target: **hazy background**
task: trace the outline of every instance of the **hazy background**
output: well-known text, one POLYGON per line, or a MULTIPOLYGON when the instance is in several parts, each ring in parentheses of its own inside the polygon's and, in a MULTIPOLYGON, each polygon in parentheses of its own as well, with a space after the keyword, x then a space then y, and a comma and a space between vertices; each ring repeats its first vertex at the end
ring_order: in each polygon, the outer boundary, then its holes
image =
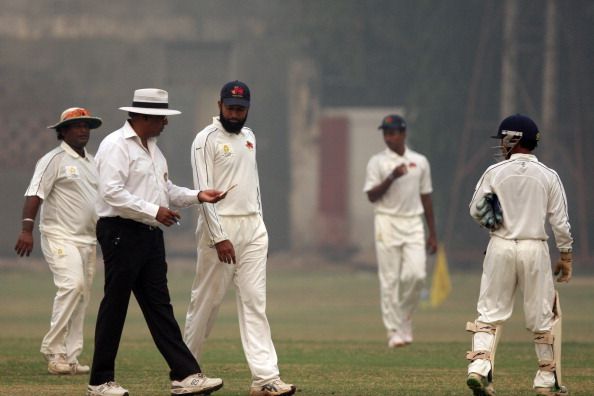
MULTIPOLYGON (((425 0, 306 0, 284 1, 263 0, 163 1, 0 0, 0 137, 1 217, 0 256, 11 257, 18 232, 24 193, 38 159, 57 144, 54 133, 45 127, 56 122, 63 108, 85 106, 105 121, 87 148, 94 154, 102 138, 122 125, 127 115, 116 108, 130 105, 134 88, 155 87, 169 90, 171 107, 183 111, 182 116, 172 117, 158 144, 168 158, 171 177, 178 185, 191 185, 190 145, 194 137, 218 112, 216 104, 220 87, 232 78, 246 81, 253 93, 248 125, 256 131, 264 216, 270 233, 271 251, 318 252, 344 259, 371 261, 370 246, 357 240, 371 240, 371 205, 364 221, 352 220, 349 202, 358 202, 363 209, 363 178, 347 176, 349 194, 326 197, 324 186, 345 174, 342 166, 319 168, 329 156, 318 143, 322 141, 333 150, 321 120, 330 112, 371 114, 367 129, 359 123, 349 136, 350 150, 383 146, 377 127, 382 109, 402 109, 409 123, 409 144, 428 157, 432 165, 435 209, 439 238, 445 243, 452 268, 478 267, 487 239, 467 215, 467 205, 479 176, 493 160, 489 148, 497 142, 487 138, 495 133, 501 118, 517 111, 531 116, 541 128, 542 141, 536 155, 559 172, 567 191, 574 236, 578 273, 592 268, 593 210, 591 205, 594 143, 594 1, 579 0, 565 1, 425 0), (351 230, 344 241, 330 238, 318 222, 332 215, 332 199, 347 201, 339 223, 351 230)), ((185 209, 182 226, 168 231, 169 255, 193 256, 194 212, 185 209)), ((346 156, 351 168, 364 169, 365 161, 346 156)))

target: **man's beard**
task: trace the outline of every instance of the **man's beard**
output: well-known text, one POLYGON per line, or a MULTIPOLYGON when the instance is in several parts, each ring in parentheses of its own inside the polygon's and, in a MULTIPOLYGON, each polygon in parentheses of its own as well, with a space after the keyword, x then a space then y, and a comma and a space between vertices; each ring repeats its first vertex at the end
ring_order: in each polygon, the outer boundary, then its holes
POLYGON ((247 119, 247 114, 246 116, 242 121, 238 122, 232 122, 224 117, 222 113, 223 112, 220 112, 219 119, 222 125, 226 131, 233 133, 239 133, 243 127, 247 119))

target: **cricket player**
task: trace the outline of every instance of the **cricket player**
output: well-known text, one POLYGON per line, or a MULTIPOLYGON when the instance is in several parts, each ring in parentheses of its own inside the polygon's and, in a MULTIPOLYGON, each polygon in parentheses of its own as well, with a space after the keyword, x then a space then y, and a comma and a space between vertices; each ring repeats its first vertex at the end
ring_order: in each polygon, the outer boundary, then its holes
POLYGON ((541 396, 562 395, 568 394, 561 381, 561 322, 559 301, 554 286, 545 225, 547 217, 553 232, 560 257, 555 269, 558 282, 569 282, 572 272, 572 242, 565 191, 557 173, 540 162, 533 153, 541 137, 535 122, 523 115, 518 114, 505 118, 500 124, 497 135, 492 137, 500 140, 503 161, 490 166, 479 180, 470 204, 470 214, 477 222, 490 230, 490 238, 483 264, 483 270, 477 307, 479 315, 475 322, 468 322, 466 330, 473 333, 472 351, 466 353, 469 361, 467 383, 475 396, 494 395, 493 383, 493 370, 497 345, 502 325, 512 314, 514 299, 517 289, 522 292, 526 328, 533 333, 538 364, 538 369, 533 384, 536 394, 541 396))
POLYGON ((52 272, 54 283, 58 290, 54 299, 50 327, 42 342, 41 351, 47 361, 50 374, 87 374, 90 366, 79 363, 78 358, 83 348, 83 329, 85 313, 89 300, 96 262, 96 240, 95 231, 96 217, 94 207, 97 196, 97 175, 94 157, 84 149, 90 138, 90 130, 102 126, 101 118, 93 117, 85 108, 75 107, 63 110, 59 122, 49 127, 56 130, 58 140, 62 141, 60 145, 42 157, 36 164, 35 171, 25 195, 25 201, 22 214, 22 229, 14 249, 19 256, 29 255, 33 248, 33 232, 35 218, 41 206, 40 232, 42 253, 52 272))
POLYGON ((426 276, 426 248, 432 255, 437 249, 437 242, 431 194, 432 188, 430 166, 426 157, 410 149, 406 144, 406 122, 400 115, 387 115, 380 125, 387 148, 374 156, 368 161, 364 191, 375 210, 375 238, 381 296, 381 307, 383 322, 386 327, 389 347, 394 348, 405 346, 413 342, 412 315, 418 304, 426 276), (424 215, 429 234, 426 240, 423 220, 424 215))
POLYGON ((184 339, 195 357, 199 358, 203 350, 204 343, 212 328, 222 301, 229 286, 233 284, 235 288, 241 338, 244 352, 253 377, 249 396, 269 396, 292 395, 296 389, 295 385, 285 383, 280 379, 276 353, 271 337, 271 331, 266 315, 266 266, 268 247, 268 236, 262 215, 262 208, 256 157, 256 140, 253 130, 244 126, 250 106, 250 90, 242 81, 231 81, 223 86, 218 104, 220 113, 211 124, 197 134, 191 148, 191 154, 194 184, 196 189, 215 189, 229 192, 226 199, 216 204, 203 204, 199 211, 197 230, 197 265, 186 320, 184 339))

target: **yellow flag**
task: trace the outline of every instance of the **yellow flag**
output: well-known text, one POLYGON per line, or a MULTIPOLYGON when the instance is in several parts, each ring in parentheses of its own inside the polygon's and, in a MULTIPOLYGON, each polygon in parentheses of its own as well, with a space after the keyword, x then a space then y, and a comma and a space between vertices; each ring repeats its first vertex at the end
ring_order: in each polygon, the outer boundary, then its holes
POLYGON ((432 307, 439 307, 446 299, 451 291, 451 285, 446 255, 444 246, 441 243, 438 248, 434 270, 432 278, 432 283, 430 295, 430 302, 432 307))

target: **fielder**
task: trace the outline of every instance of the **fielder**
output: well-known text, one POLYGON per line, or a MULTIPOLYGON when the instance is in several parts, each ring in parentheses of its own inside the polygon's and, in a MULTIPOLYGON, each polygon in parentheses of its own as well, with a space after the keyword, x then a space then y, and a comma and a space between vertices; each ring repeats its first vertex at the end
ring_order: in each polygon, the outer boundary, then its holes
POLYGON ((48 371, 52 374, 84 374, 89 372, 89 366, 80 364, 78 360, 83 348, 83 326, 96 265, 96 242, 95 229, 96 217, 94 206, 97 196, 98 179, 94 157, 84 149, 90 137, 90 130, 98 128, 102 123, 100 118, 92 117, 86 109, 77 107, 67 109, 62 113, 59 122, 49 127, 56 130, 58 140, 63 141, 60 145, 45 155, 37 162, 34 174, 25 195, 22 220, 22 229, 14 249, 19 256, 29 255, 33 248, 32 232, 36 215, 41 206, 41 217, 39 226, 41 237, 41 249, 53 275, 54 283, 58 289, 54 300, 49 331, 42 340, 41 351, 48 363, 48 371))
POLYGON ((514 298, 518 289, 522 292, 526 326, 534 335, 535 348, 538 361, 538 369, 532 385, 539 396, 568 395, 567 389, 562 385, 561 370, 561 313, 558 296, 555 292, 545 226, 547 217, 551 226, 560 255, 555 270, 558 282, 569 282, 572 272, 572 243, 565 191, 557 173, 538 161, 532 152, 537 146, 540 136, 537 126, 530 118, 518 114, 505 118, 500 124, 496 138, 501 140, 501 152, 505 160, 489 167, 479 180, 470 204, 470 214, 479 223, 490 230, 491 236, 484 260, 477 308, 479 315, 475 322, 468 322, 466 330, 473 333, 472 351, 466 353, 469 361, 467 383, 475 396, 494 395, 493 376, 496 349, 502 325, 512 314, 514 298))
POLYGON ((374 203, 375 217, 375 239, 381 294, 381 306, 383 322, 386 327, 389 347, 394 348, 410 344, 413 340, 412 315, 418 304, 426 276, 426 248, 432 255, 437 250, 437 242, 431 194, 432 188, 430 166, 426 157, 406 147, 406 121, 398 115, 387 115, 380 126, 387 148, 370 159, 368 164, 364 190, 370 202, 374 203), (429 235, 426 241, 423 220, 423 213, 426 221, 429 235))
POLYGON ((197 266, 187 313, 184 338, 189 348, 197 359, 201 355, 205 341, 212 328, 222 301, 229 286, 233 283, 235 287, 241 339, 245 355, 252 374, 250 396, 269 396, 292 395, 296 389, 295 385, 285 383, 280 379, 276 353, 271 337, 271 332, 266 313, 266 264, 268 248, 268 235, 262 216, 262 208, 256 157, 256 142, 254 132, 243 125, 247 119, 250 103, 250 92, 248 87, 240 81, 232 81, 222 87, 219 104, 220 116, 213 118, 213 123, 198 133, 191 147, 191 152, 194 186, 198 189, 216 189, 227 191, 232 188, 225 200, 215 204, 203 204, 199 211, 197 230, 197 266))

